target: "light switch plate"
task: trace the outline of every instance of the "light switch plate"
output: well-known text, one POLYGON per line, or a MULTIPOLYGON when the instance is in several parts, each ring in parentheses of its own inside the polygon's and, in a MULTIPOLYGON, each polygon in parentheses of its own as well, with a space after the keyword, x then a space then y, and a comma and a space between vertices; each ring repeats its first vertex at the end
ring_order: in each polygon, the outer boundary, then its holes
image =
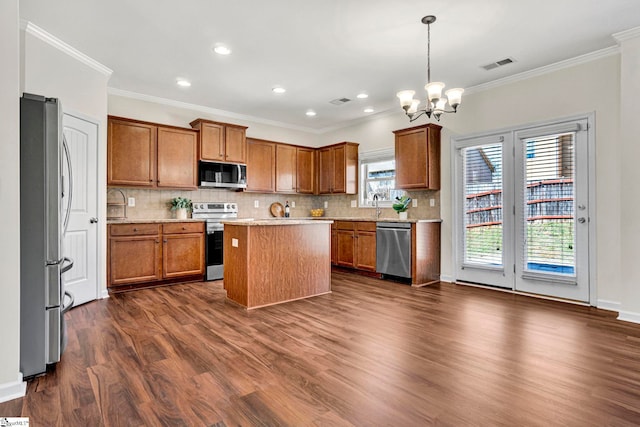
POLYGON ((254 208, 259 208, 259 200, 254 200, 254 208))
POLYGON ((292 201, 291 204, 291 208, 295 208, 295 201, 292 201))
POLYGON ((328 208, 328 201, 325 201, 324 204, 324 208, 328 208))
POLYGON ((133 197, 128 197, 128 207, 135 207, 135 198, 133 197))
POLYGON ((238 247, 238 239, 234 238, 232 238, 232 247, 238 247))
POLYGON ((414 198, 413 200, 412 198, 412 207, 418 207, 418 200, 414 198))

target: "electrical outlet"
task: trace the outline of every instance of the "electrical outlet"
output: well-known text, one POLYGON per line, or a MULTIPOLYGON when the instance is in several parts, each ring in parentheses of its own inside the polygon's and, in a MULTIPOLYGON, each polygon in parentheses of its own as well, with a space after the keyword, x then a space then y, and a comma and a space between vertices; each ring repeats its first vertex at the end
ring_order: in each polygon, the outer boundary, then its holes
POLYGON ((128 197, 128 207, 135 207, 135 198, 133 197, 128 197))
POLYGON ((232 238, 232 247, 238 247, 238 243, 239 243, 238 239, 234 238, 232 238))
POLYGON ((324 203, 324 207, 325 209, 328 208, 328 201, 325 201, 324 203))
POLYGON ((259 200, 254 200, 254 208, 259 208, 259 200))
POLYGON ((412 207, 418 207, 418 201, 415 197, 413 200, 412 198, 412 207))
POLYGON ((352 200, 351 203, 351 207, 353 208, 357 207, 357 200, 352 200))
POLYGON ((429 203, 430 203, 430 207, 435 207, 435 200, 434 198, 430 198, 429 203))
POLYGON ((292 201, 291 204, 291 208, 295 208, 296 207, 295 202, 296 201, 292 201))

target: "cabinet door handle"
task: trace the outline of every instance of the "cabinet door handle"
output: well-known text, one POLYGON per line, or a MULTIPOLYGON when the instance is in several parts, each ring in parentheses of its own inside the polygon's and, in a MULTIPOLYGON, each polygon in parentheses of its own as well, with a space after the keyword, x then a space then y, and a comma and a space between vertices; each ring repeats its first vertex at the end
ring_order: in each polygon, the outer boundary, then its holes
POLYGON ((138 229, 134 227, 133 230, 135 232, 139 231, 138 230, 138 229))
POLYGON ((160 242, 157 238, 156 243, 157 244, 161 243, 160 242))
POLYGON ((169 242, 165 239, 162 241, 165 243, 169 242))

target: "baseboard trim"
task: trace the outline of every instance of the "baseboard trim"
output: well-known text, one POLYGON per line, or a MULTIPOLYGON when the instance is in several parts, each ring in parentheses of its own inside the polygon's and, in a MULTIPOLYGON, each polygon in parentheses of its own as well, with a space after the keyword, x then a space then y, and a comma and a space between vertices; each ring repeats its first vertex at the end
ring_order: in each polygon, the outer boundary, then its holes
POLYGON ((0 403, 23 397, 25 396, 26 392, 26 384, 21 373, 19 373, 16 381, 0 384, 0 403))
POLYGON ((616 312, 620 312, 621 304, 620 302, 611 301, 607 300, 598 300, 597 303, 597 308, 616 312))
POLYGON ((455 281, 453 277, 454 276, 442 275, 440 277, 440 281, 443 282, 454 283, 455 281))
POLYGON ((617 318, 619 320, 620 320, 633 323, 640 324, 640 313, 624 311, 620 310, 618 312, 619 314, 617 318))

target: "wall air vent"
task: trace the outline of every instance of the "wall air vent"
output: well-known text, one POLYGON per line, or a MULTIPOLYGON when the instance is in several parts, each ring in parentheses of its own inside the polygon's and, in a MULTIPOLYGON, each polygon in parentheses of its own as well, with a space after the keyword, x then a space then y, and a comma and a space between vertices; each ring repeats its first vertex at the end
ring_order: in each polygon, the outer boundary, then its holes
POLYGON ((338 99, 331 100, 330 103, 334 105, 342 105, 346 103, 351 101, 351 99, 347 98, 336 98, 338 99))
POLYGON ((511 58, 506 58, 486 65, 480 67, 488 71, 493 69, 513 63, 515 60, 511 58))

